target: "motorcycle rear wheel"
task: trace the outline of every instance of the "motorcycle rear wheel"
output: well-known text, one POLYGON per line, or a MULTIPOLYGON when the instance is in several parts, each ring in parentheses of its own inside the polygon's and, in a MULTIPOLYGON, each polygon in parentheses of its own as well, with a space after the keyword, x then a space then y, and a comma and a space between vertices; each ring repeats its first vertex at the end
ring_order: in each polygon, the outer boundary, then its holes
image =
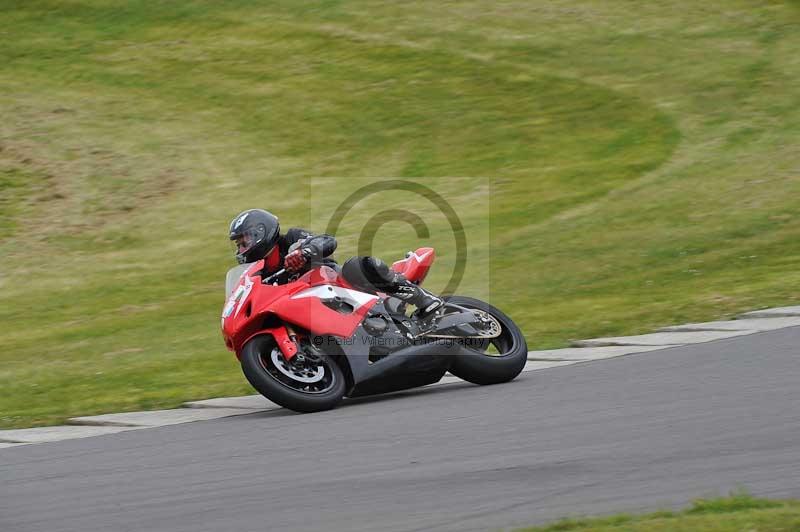
POLYGON ((501 333, 497 338, 465 342, 464 346, 467 353, 457 355, 449 371, 455 376, 475 384, 486 385, 507 382, 515 378, 523 369, 527 361, 528 347, 523 334, 513 320, 498 309, 482 301, 472 298, 460 296, 451 296, 446 302, 463 307, 483 311, 492 316, 501 325, 501 333), (493 346, 492 353, 488 353, 493 346))
POLYGON ((244 346, 241 356, 241 364, 244 375, 253 387, 266 398, 286 408, 303 413, 317 412, 335 408, 344 397, 346 386, 344 374, 338 364, 328 356, 318 352, 319 361, 311 365, 299 366, 286 361, 272 337, 268 335, 261 335, 252 339, 244 346))

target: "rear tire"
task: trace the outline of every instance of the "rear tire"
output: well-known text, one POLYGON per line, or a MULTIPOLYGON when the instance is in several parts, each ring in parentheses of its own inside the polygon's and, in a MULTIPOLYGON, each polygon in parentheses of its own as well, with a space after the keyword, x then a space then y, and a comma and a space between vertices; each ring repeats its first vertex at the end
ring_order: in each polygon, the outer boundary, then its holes
POLYGON ((308 374, 313 377, 305 379, 310 382, 315 378, 320 379, 312 384, 306 383, 302 374, 297 374, 293 380, 291 371, 286 371, 287 363, 278 349, 273 336, 261 335, 252 339, 244 346, 241 356, 241 364, 244 375, 253 387, 266 398, 286 408, 303 413, 317 412, 335 408, 344 397, 346 386, 344 374, 338 364, 331 357, 319 352, 320 360, 316 369, 311 368, 308 374), (279 369, 275 363, 276 359, 283 369, 279 369))
POLYGON ((464 380, 481 385, 486 385, 507 382, 515 378, 523 369, 527 361, 528 347, 523 334, 513 320, 498 309, 489 304, 473 298, 458 296, 447 297, 447 302, 467 308, 484 311, 496 319, 502 327, 501 335, 496 339, 480 341, 477 346, 468 344, 463 348, 470 353, 457 355, 449 371, 454 375, 464 380), (499 354, 493 355, 485 353, 491 344, 495 347, 499 354))

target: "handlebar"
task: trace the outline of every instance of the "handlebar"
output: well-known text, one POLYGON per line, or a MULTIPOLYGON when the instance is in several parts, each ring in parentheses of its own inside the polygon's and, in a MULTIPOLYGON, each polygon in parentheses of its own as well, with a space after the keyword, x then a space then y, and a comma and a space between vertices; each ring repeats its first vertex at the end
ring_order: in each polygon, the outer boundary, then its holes
MULTIPOLYGON (((262 284, 272 284, 282 276, 288 274, 293 274, 298 276, 303 273, 304 269, 299 272, 289 272, 285 267, 279 271, 268 277, 262 280, 262 284)), ((326 265, 322 260, 314 261, 309 261, 306 266, 306 268, 311 268, 326 265)))
POLYGON ((262 279, 262 284, 271 284, 287 271, 285 268, 284 268, 267 278, 263 280, 262 279))

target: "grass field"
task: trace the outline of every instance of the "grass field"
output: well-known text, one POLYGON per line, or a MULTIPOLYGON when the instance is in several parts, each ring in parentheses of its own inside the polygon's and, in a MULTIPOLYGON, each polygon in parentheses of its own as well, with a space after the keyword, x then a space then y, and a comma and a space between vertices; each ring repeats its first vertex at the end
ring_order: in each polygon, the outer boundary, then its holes
POLYGON ((666 532, 681 531, 704 532, 739 532, 743 531, 762 532, 780 532, 800 530, 800 501, 781 501, 755 498, 741 492, 725 498, 702 500, 695 501, 690 508, 681 512, 663 511, 641 516, 634 516, 625 514, 600 518, 578 519, 566 519, 547 526, 525 529, 518 532, 560 532, 565 531, 606 532, 666 532))
MULTIPOLYGON (((229 220, 242 209, 261 205, 278 213, 285 224, 324 230, 327 210, 355 186, 383 176, 413 179, 439 191, 461 210, 471 245, 471 268, 459 292, 488 297, 522 324, 532 348, 565 346, 569 339, 642 332, 666 324, 729 317, 742 310, 800 302, 800 31, 800 5, 796 1, 757 3, 739 1, 632 3, 625 1, 516 1, 402 2, 311 0, 149 2, 0 0, 0 428, 55 424, 72 415, 175 406, 185 400, 251 392, 218 333, 222 280, 233 259, 225 234, 229 220)), ((354 252, 360 228, 375 210, 419 207, 414 197, 386 194, 359 205, 340 228, 340 259, 354 252)), ((378 231, 375 253, 390 260, 417 246, 416 235, 404 224, 391 222, 378 231)), ((454 259, 447 245, 432 239, 442 252, 442 266, 431 278, 431 287, 443 287, 454 259)), ((431 215, 432 234, 445 234, 446 220, 431 215)))

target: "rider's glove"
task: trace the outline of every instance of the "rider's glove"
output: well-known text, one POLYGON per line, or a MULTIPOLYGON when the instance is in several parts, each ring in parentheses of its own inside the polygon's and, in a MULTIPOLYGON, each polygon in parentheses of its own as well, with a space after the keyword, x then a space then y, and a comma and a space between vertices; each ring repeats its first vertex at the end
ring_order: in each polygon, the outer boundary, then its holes
POLYGON ((285 258, 285 267, 288 271, 292 272, 296 272, 300 270, 308 261, 306 256, 301 249, 296 249, 288 254, 285 258))

